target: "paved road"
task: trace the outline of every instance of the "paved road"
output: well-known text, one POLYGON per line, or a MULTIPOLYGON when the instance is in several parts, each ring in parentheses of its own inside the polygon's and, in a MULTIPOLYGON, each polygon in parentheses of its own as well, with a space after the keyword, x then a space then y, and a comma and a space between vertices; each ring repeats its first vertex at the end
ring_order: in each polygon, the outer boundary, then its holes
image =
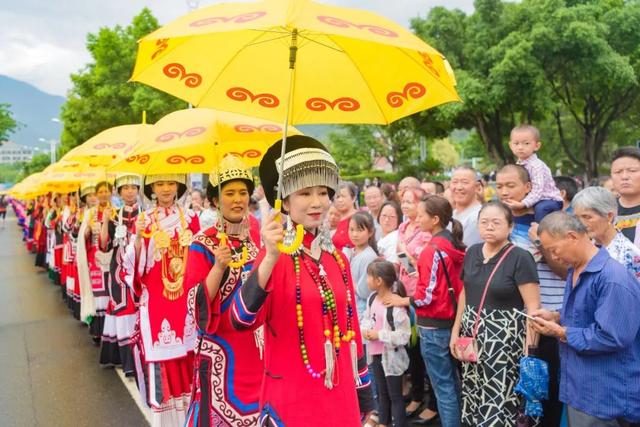
POLYGON ((0 425, 4 427, 71 426, 75 427, 122 426, 147 426, 145 419, 114 370, 101 368, 98 363, 98 348, 92 345, 87 329, 72 317, 61 299, 60 289, 51 285, 46 274, 37 274, 33 265, 34 257, 26 252, 14 215, 10 213, 5 229, 0 229, 0 425))

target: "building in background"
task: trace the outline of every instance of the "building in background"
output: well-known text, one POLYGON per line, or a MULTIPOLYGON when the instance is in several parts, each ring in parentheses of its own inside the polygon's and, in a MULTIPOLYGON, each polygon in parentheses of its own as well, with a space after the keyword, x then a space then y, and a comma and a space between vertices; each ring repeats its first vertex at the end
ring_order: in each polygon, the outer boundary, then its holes
POLYGON ((5 141, 1 142, 0 151, 0 164, 11 164, 21 162, 27 162, 31 161, 35 150, 31 147, 16 144, 10 141, 5 141))

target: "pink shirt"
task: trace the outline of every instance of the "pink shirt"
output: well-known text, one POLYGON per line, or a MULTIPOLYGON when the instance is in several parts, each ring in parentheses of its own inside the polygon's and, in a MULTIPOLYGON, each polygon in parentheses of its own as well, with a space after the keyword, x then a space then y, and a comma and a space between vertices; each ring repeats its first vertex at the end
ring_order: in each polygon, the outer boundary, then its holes
POLYGON ((518 159, 517 164, 522 165, 528 172, 530 176, 532 186, 531 190, 522 201, 526 207, 532 207, 541 200, 552 200, 563 201, 562 197, 554 181, 550 170, 546 164, 534 153, 530 157, 522 161, 518 159))
MULTIPOLYGON (((371 310, 371 316, 373 321, 374 319, 375 324, 373 329, 379 332, 383 329, 383 326, 386 315, 387 308, 382 304, 378 297, 375 297, 372 303, 371 310)), ((367 341, 367 352, 371 355, 381 355, 384 350, 384 343, 378 339, 374 341, 367 341)))
MULTIPOLYGON (((431 233, 420 231, 419 227, 414 230, 410 236, 407 232, 407 228, 409 224, 409 219, 400 225, 398 231, 398 243, 402 242, 404 245, 408 254, 416 260, 418 260, 421 253, 431 239, 431 233)), ((410 275, 401 264, 400 265, 399 278, 404 285, 408 296, 414 296, 418 278, 418 274, 410 275)), ((397 248, 401 248, 399 244, 397 248)))

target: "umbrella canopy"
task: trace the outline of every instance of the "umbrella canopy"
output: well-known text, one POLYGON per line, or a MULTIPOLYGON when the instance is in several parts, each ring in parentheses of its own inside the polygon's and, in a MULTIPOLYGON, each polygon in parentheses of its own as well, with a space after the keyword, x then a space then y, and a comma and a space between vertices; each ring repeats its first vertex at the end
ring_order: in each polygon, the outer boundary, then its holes
POLYGON ((51 192, 64 194, 76 191, 78 188, 77 184, 53 182, 48 181, 44 172, 38 172, 29 176, 19 183, 14 186, 10 191, 11 196, 20 199, 31 199, 51 192))
POLYGON ((157 88, 202 107, 210 107, 292 124, 315 123, 372 123, 387 124, 405 116, 451 101, 459 101, 452 69, 442 55, 402 26, 370 12, 321 4, 306 0, 267 0, 262 2, 220 4, 195 11, 164 26, 141 40, 132 79, 157 88))
POLYGON ((143 132, 151 126, 146 124, 132 124, 112 127, 97 134, 82 144, 69 151, 61 160, 72 162, 89 163, 102 166, 107 166, 121 158, 125 157, 141 139, 143 132))
POLYGON ((94 182, 106 180, 107 176, 105 167, 98 164, 83 162, 61 160, 47 167, 43 172, 43 177, 47 182, 61 184, 73 184, 77 186, 84 181, 94 181, 94 182))
MULTIPOLYGON (((167 115, 145 132, 143 141, 132 150, 127 157, 111 165, 108 170, 119 172, 131 172, 145 175, 167 173, 209 173, 215 168, 221 159, 230 154, 238 157, 249 167, 257 166, 266 150, 281 137, 283 130, 279 124, 238 114, 202 108, 195 108, 173 112, 167 115)), ((289 135, 301 133, 294 128, 289 128, 289 135)))

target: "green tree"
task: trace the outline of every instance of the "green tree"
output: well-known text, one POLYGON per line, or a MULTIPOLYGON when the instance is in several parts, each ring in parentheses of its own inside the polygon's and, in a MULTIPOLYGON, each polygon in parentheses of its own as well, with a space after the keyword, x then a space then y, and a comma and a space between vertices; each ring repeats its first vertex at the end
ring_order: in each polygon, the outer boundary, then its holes
POLYGON ((447 137, 442 139, 436 140, 431 143, 429 148, 430 156, 434 158, 439 161, 442 166, 446 168, 452 168, 458 165, 460 160, 460 156, 455 147, 447 137))
POLYGON ((127 27, 102 28, 96 33, 92 33, 87 36, 87 48, 94 60, 77 73, 71 76, 73 86, 69 92, 67 101, 62 108, 62 118, 64 122, 64 128, 61 136, 63 153, 80 144, 104 129, 115 126, 140 122, 142 111, 146 111, 151 122, 156 121, 167 113, 187 107, 186 103, 171 96, 144 85, 127 82, 133 69, 137 50, 137 40, 158 28, 158 22, 146 7, 127 27))
POLYGON ((418 115, 414 119, 419 130, 432 137, 443 137, 456 128, 475 128, 488 155, 498 165, 512 161, 513 157, 506 144, 512 127, 522 121, 533 121, 544 117, 545 107, 548 99, 541 73, 534 67, 529 67, 528 62, 533 48, 525 35, 520 32, 522 26, 519 5, 495 0, 475 0, 475 13, 468 15, 459 10, 449 10, 443 7, 433 8, 426 18, 415 18, 411 23, 416 33, 446 55, 456 73, 458 92, 465 103, 446 105, 418 115))
POLYGON ((50 165, 50 155, 48 154, 39 153, 34 155, 31 161, 24 164, 22 171, 17 180, 23 179, 35 173, 40 172, 50 165))
POLYGON ((18 128, 19 124, 13 117, 13 115, 10 109, 10 104, 0 103, 0 141, 4 141, 8 140, 10 134, 18 128))
POLYGON ((402 119, 387 126, 369 125, 342 125, 338 131, 331 132, 328 137, 330 150, 335 157, 343 173, 349 175, 356 174, 371 169, 373 157, 384 157, 392 166, 393 171, 398 171, 404 167, 417 163, 421 137, 415 130, 414 125, 411 119, 402 119))
POLYGON ((530 35, 534 56, 557 105, 553 112, 560 143, 567 156, 585 171, 590 178, 598 175, 604 147, 612 130, 637 104, 640 88, 638 78, 640 71, 640 31, 640 1, 585 1, 568 3, 558 0, 541 3, 531 0, 522 5, 535 11, 538 22, 531 28, 530 35), (580 132, 575 144, 567 139, 565 130, 567 121, 571 121, 580 132))

